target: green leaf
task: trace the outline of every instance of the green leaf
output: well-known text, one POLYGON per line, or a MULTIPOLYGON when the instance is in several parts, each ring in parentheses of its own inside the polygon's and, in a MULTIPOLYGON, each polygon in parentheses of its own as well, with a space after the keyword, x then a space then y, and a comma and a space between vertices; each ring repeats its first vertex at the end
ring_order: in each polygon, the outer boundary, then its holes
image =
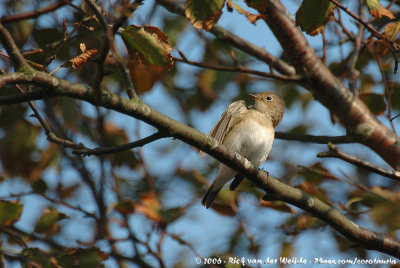
POLYGON ((42 215, 37 222, 35 226, 35 232, 40 233, 53 234, 59 232, 57 223, 61 220, 68 217, 65 214, 59 213, 57 209, 52 208, 48 208, 46 209, 45 209, 42 215))
POLYGON ((186 3, 186 7, 185 14, 187 18, 188 18, 195 28, 199 30, 203 29, 209 31, 219 19, 222 13, 222 8, 224 4, 225 0, 204 0, 200 1, 196 0, 188 0, 186 3))
POLYGON ((163 67, 166 66, 169 70, 172 66, 172 59, 170 53, 172 49, 169 44, 166 36, 159 28, 152 26, 142 26, 130 25, 121 31, 122 38, 128 50, 130 57, 137 56, 137 60, 141 60, 145 66, 150 65, 154 65, 163 67))
POLYGON ((108 259, 107 253, 103 252, 96 248, 90 248, 88 249, 80 249, 72 250, 63 254, 59 256, 59 264, 63 267, 69 267, 84 268, 88 267, 95 268, 104 267, 101 261, 108 259))
POLYGON ((114 209, 120 213, 123 214, 129 214, 134 212, 134 204, 132 200, 122 200, 114 205, 114 209))
POLYGON ((128 67, 132 81, 136 90, 140 93, 148 91, 153 87, 154 83, 160 79, 163 73, 170 70, 174 64, 170 53, 172 49, 168 41, 168 37, 159 28, 151 26, 139 26, 131 25, 122 30, 122 38, 127 48, 129 56, 129 60, 128 67))
POLYGON ((25 268, 37 267, 48 268, 56 267, 57 262, 55 258, 50 256, 49 254, 37 248, 25 248, 21 253, 21 255, 25 257, 25 259, 22 263, 22 267, 25 268))
POLYGON ((48 186, 46 182, 42 179, 37 179, 39 180, 35 180, 32 184, 32 187, 33 191, 39 193, 43 194, 48 188, 48 186))
POLYGON ((366 4, 368 8, 369 12, 373 17, 378 18, 385 16, 391 19, 393 19, 395 18, 391 11, 383 7, 379 1, 380 0, 366 0, 366 4))
POLYGON ((2 201, 0 201, 0 227, 1 227, 13 224, 14 222, 18 220, 21 214, 23 206, 20 204, 16 202, 2 201))
POLYGON ((308 34, 313 36, 318 34, 324 30, 327 23, 333 20, 334 14, 334 10, 336 6, 328 0, 304 0, 302 4, 296 13, 296 25, 300 26, 301 30, 306 32, 308 34))
POLYGON ((386 109, 386 104, 384 98, 385 98, 383 94, 370 93, 367 93, 360 95, 360 99, 364 102, 371 111, 373 113, 376 115, 383 114, 386 109))

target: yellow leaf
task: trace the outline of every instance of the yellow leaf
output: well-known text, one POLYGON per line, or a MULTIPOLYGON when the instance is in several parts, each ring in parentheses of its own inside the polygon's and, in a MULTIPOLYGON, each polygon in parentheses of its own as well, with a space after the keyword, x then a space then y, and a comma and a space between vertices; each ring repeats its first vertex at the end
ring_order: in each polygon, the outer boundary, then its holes
MULTIPOLYGON (((400 21, 396 22, 389 23, 387 24, 384 31, 384 35, 390 40, 393 41, 397 35, 400 29, 400 21)), ((387 52, 391 44, 385 40, 379 40, 378 43, 378 54, 381 56, 385 55, 387 52)))
POLYGON ((385 16, 391 19, 393 19, 395 18, 391 11, 390 11, 382 6, 379 1, 380 0, 367 0, 366 3, 368 7, 369 11, 369 12, 373 17, 378 18, 385 16))

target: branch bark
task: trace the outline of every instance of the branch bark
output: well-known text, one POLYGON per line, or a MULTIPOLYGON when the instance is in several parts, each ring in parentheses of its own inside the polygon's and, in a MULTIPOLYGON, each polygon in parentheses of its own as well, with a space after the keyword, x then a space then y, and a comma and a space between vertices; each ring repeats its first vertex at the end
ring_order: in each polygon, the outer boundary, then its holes
MULTIPOLYGON (((235 47, 243 51, 268 64, 274 68, 283 75, 292 76, 296 74, 295 68, 284 61, 272 55, 265 50, 245 40, 226 30, 222 27, 216 24, 210 31, 217 39, 235 47)), ((156 2, 165 7, 169 11, 180 15, 185 17, 185 8, 183 4, 180 4, 172 0, 157 0, 156 2)))
MULTIPOLYGON (((29 68, 25 68, 12 74, 0 76, 0 88, 7 84, 15 84, 19 83, 39 85, 43 90, 20 95, 19 101, 25 101, 37 99, 45 99, 49 97, 65 96, 77 99, 125 114, 147 123, 170 136, 176 138, 205 152, 240 173, 251 181, 258 187, 268 193, 268 198, 274 200, 280 200, 298 207, 320 219, 349 239, 366 247, 400 258, 400 241, 389 236, 380 234, 361 227, 348 219, 337 210, 318 199, 294 187, 288 185, 271 176, 267 173, 253 166, 249 161, 238 154, 228 150, 214 139, 188 126, 178 122, 152 109, 138 99, 128 99, 106 91, 96 92, 93 88, 56 78, 44 73, 37 72, 29 68)), ((348 102, 354 98, 319 61, 313 62, 316 56, 306 42, 303 36, 299 37, 298 31, 290 20, 295 40, 300 41, 299 48, 296 43, 289 43, 293 50, 298 52, 299 56, 291 55, 295 65, 304 67, 310 72, 305 72, 309 80, 307 84, 316 96, 320 98, 322 102, 326 102, 331 98, 332 103, 347 104, 345 111, 352 116, 357 115, 356 120, 358 127, 363 124, 369 124, 365 127, 368 131, 372 126, 381 127, 379 123, 372 114, 363 115, 357 114, 367 110, 358 99, 348 102), (324 75, 329 75, 326 79, 320 76, 324 75), (334 93, 328 91, 333 89, 334 93)), ((22 56, 8 32, 0 25, 0 39, 16 66, 20 66, 24 61, 22 56)), ((285 22, 274 28, 285 27, 287 17, 284 13, 276 14, 283 11, 277 7, 277 1, 267 1, 271 11, 271 17, 275 17, 279 24, 285 22)), ((345 124, 349 124, 350 120, 345 118, 346 112, 339 112, 345 124)), ((368 136, 366 141, 373 144, 376 140, 368 136)), ((390 154, 398 151, 398 145, 392 144, 397 150, 390 150, 390 154)), ((0 104, 11 104, 10 102, 4 103, 5 96, 0 104)), ((384 139, 386 148, 390 142, 384 139)), ((373 128, 373 135, 377 131, 373 128)), ((358 133, 364 133, 359 129, 358 133)), ((285 36, 287 32, 281 34, 285 36)), ((290 38, 288 40, 295 41, 290 38)))
MULTIPOLYGON (((94 90, 88 87, 52 77, 46 74, 35 72, 31 74, 12 74, 19 78, 12 83, 31 83, 46 88, 41 95, 35 94, 29 95, 38 99, 39 95, 41 98, 61 96, 67 96, 128 115, 145 122, 155 127, 160 131, 191 145, 209 154, 219 161, 239 172, 268 194, 268 199, 284 201, 308 212, 326 223, 350 240, 363 246, 372 249, 400 258, 400 241, 388 236, 377 233, 359 226, 347 218, 338 211, 320 200, 294 187, 288 185, 271 176, 267 173, 253 166, 249 161, 238 154, 229 150, 212 138, 190 127, 172 119, 152 109, 139 100, 135 99, 130 100, 112 93, 103 91, 100 98, 96 97, 94 90)), ((0 81, 4 80, 4 76, 0 76, 0 81)))
POLYGON ((279 0, 267 0, 263 5, 257 5, 254 0, 247 0, 248 5, 255 8, 262 14, 266 15, 264 20, 269 26, 281 45, 291 62, 296 68, 299 74, 303 74, 306 78, 306 82, 302 85, 308 90, 313 93, 314 97, 332 112, 336 114, 349 133, 357 135, 361 137, 359 141, 373 150, 379 155, 396 170, 400 170, 400 139, 377 119, 360 99, 355 97, 331 72, 321 61, 296 25, 286 9, 279 0))

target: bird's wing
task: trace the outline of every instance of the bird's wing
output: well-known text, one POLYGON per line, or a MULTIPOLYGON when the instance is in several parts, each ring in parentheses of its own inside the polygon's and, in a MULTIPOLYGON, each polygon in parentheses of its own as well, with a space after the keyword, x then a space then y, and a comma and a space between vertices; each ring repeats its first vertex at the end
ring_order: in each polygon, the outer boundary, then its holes
MULTIPOLYGON (((246 104, 245 101, 241 100, 239 101, 233 102, 222 115, 218 121, 209 134, 209 136, 215 138, 218 142, 222 143, 226 135, 232 127, 233 118, 240 113, 241 113, 247 110, 246 104)), ((200 152, 200 156, 202 157, 206 154, 204 152, 200 152)))

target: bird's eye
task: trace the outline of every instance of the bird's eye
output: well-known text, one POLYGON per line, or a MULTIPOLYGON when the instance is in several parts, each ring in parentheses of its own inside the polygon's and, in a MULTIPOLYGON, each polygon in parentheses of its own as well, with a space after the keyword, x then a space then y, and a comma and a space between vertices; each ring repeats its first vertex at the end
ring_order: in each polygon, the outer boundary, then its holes
POLYGON ((266 100, 270 101, 271 99, 272 101, 272 97, 268 96, 267 98, 266 96, 266 100))

